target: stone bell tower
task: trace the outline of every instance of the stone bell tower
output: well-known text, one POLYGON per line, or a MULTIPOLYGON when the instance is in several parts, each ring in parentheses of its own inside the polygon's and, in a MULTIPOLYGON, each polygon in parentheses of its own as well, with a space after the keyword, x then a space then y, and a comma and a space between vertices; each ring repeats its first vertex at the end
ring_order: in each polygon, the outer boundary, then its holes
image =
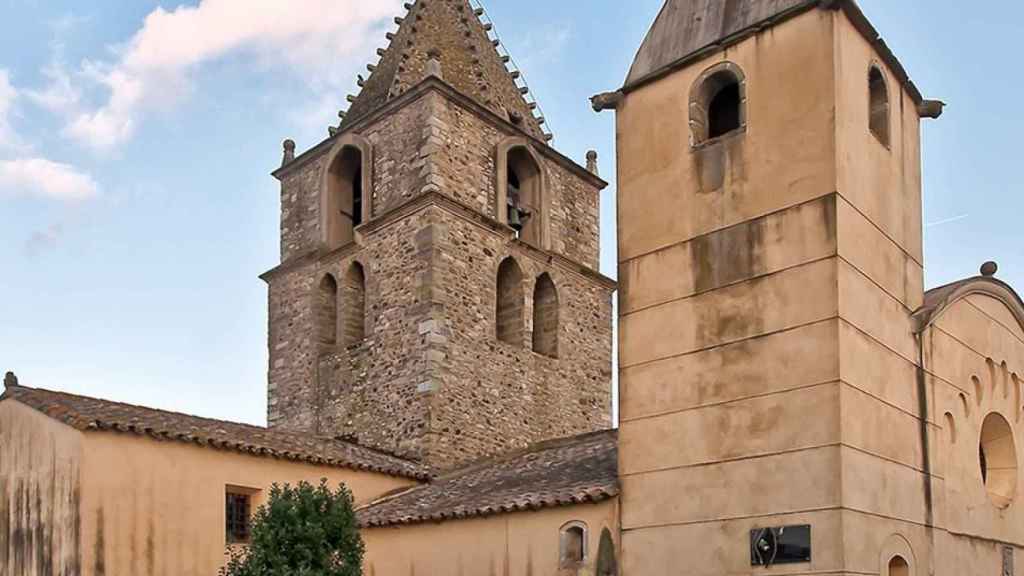
POLYGON ((853 1, 743 0, 725 2, 669 0, 645 39, 622 90, 594 98, 596 109, 615 108, 618 118, 621 447, 623 572, 628 576, 677 573, 681 559, 688 575, 759 574, 768 563, 784 574, 877 574, 897 576, 926 575, 932 513, 929 415, 923 386, 916 376, 918 351, 910 318, 923 299, 919 121, 940 114, 942 104, 925 100, 853 1), (752 550, 762 531, 790 527, 783 557, 774 546, 752 550))
POLYGON ((422 460, 441 468, 548 439, 610 427, 611 299, 615 283, 599 274, 599 191, 607 185, 593 172, 554 150, 517 71, 509 69, 482 11, 473 9, 466 0, 420 0, 412 4, 367 77, 331 137, 296 158, 293 144, 286 144, 285 163, 274 175, 281 181, 281 264, 263 276, 270 290, 269 425, 348 439, 422 460))

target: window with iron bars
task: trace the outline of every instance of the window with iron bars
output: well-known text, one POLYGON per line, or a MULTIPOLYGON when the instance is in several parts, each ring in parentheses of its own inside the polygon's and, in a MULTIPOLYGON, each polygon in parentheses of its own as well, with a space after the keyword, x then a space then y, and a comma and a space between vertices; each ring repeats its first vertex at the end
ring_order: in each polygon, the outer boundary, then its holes
POLYGON ((226 528, 227 542, 231 544, 248 543, 250 536, 250 495, 228 492, 226 495, 226 528))

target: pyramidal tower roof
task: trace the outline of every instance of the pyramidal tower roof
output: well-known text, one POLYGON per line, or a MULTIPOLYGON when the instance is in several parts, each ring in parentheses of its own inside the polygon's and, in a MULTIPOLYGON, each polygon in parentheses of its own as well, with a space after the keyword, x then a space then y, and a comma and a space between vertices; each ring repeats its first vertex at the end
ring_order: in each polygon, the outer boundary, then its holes
POLYGON ((417 0, 404 6, 409 10, 405 17, 395 19, 399 26, 397 32, 389 33, 390 44, 388 48, 379 50, 380 62, 369 66, 370 76, 364 80, 360 78, 361 93, 354 98, 350 97, 351 105, 341 124, 341 130, 414 87, 439 69, 442 79, 457 90, 536 137, 544 138, 543 121, 534 115, 535 105, 525 99, 527 91, 518 81, 520 72, 508 70, 510 58, 499 53, 498 42, 490 38, 491 24, 482 22, 483 9, 473 9, 468 0, 417 0))

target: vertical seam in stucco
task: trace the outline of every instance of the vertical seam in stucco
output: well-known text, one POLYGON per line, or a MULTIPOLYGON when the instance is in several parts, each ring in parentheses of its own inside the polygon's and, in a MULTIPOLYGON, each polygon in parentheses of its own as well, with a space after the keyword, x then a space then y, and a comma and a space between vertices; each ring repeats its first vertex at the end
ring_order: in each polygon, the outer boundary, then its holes
POLYGON ((927 553, 929 560, 929 565, 933 565, 934 537, 934 507, 932 487, 932 472, 928 423, 927 371, 925 365, 925 357, 924 352, 925 336, 930 330, 916 334, 915 338, 918 349, 917 382, 921 417, 919 421, 923 463, 924 496, 926 509, 925 526, 928 535, 929 549, 927 553))

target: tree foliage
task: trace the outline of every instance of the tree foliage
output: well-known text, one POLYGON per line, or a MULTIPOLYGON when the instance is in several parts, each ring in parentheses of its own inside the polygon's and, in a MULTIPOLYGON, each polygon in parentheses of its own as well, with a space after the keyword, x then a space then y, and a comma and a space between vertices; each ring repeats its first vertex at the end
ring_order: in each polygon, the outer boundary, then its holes
POLYGON ((247 550, 237 549, 229 553, 228 563, 220 572, 221 576, 361 576, 364 546, 358 530, 351 492, 343 485, 333 492, 324 479, 317 488, 303 481, 295 487, 274 485, 270 490, 269 501, 254 514, 251 529, 251 540, 247 550))

